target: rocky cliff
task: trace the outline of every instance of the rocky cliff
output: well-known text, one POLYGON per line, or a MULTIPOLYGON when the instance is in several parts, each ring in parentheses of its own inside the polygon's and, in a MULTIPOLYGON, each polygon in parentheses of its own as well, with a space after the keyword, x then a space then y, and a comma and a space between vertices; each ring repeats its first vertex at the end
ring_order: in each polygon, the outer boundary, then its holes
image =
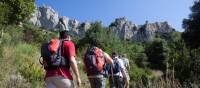
POLYGON ((33 24, 34 25, 38 26, 50 31, 56 31, 67 30, 69 31, 75 36, 83 37, 85 33, 90 27, 90 23, 88 22, 81 23, 75 19, 69 19, 68 17, 64 16, 63 17, 59 16, 57 12, 55 10, 48 6, 44 6, 36 8, 34 14, 33 12, 31 19, 30 17, 29 23, 33 24))
POLYGON ((148 21, 143 25, 137 25, 133 23, 132 22, 127 20, 127 18, 123 17, 121 18, 117 18, 114 22, 113 21, 109 27, 111 27, 111 28, 117 36, 118 36, 122 39, 124 40, 141 41, 146 41, 151 40, 155 37, 156 33, 169 33, 173 31, 174 31, 174 27, 173 29, 167 22, 160 22, 152 23, 148 23, 148 21))
MULTIPOLYGON (((38 7, 32 15, 31 20, 30 18, 29 22, 35 25, 51 31, 69 30, 72 34, 74 36, 84 37, 85 36, 85 32, 90 28, 91 24, 92 23, 86 22, 79 22, 78 20, 74 19, 69 19, 68 17, 62 16, 64 17, 59 16, 57 12, 52 9, 51 7, 47 6, 41 6, 43 7, 38 7)), ((174 30, 167 22, 163 22, 149 23, 147 22, 143 25, 137 25, 128 20, 127 18, 123 17, 122 18, 118 18, 113 22, 109 26, 118 37, 124 40, 139 41, 146 41, 150 40, 154 38, 156 33, 169 33, 173 31, 174 30)))

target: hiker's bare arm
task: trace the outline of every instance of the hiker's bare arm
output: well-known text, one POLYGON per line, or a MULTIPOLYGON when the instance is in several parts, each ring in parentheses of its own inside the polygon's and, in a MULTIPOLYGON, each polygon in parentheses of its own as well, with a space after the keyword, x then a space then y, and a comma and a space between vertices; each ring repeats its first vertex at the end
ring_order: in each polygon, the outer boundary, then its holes
POLYGON ((106 62, 109 64, 113 63, 113 61, 111 57, 106 53, 104 51, 105 59, 106 57, 106 62))
POLYGON ((124 79, 128 78, 126 76, 125 69, 122 69, 121 71, 124 79))
POLYGON ((77 63, 74 56, 71 56, 70 59, 70 65, 72 68, 73 72, 74 72, 77 79, 77 83, 79 87, 81 83, 81 82, 78 68, 77 63))

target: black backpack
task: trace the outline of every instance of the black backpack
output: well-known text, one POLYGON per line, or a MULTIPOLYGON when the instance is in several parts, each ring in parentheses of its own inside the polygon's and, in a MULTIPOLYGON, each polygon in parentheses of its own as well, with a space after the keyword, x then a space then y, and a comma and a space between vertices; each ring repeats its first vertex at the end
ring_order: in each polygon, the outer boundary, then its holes
POLYGON ((49 70, 54 70, 60 68, 58 67, 63 67, 63 66, 68 68, 68 69, 70 68, 68 56, 67 55, 61 56, 62 51, 63 52, 65 53, 65 49, 63 49, 64 47, 63 45, 64 41, 60 41, 59 46, 56 53, 53 54, 49 49, 49 47, 51 43, 50 42, 46 43, 43 43, 41 47, 41 52, 42 62, 40 59, 40 63, 44 66, 44 69, 49 70))

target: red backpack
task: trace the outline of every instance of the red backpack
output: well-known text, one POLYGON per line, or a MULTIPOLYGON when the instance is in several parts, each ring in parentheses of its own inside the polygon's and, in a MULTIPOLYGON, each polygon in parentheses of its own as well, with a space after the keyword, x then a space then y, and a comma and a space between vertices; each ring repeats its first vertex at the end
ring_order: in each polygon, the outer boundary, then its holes
POLYGON ((97 47, 93 47, 89 49, 86 54, 84 59, 84 63, 86 67, 86 71, 88 75, 95 75, 102 74, 103 73, 104 65, 104 60, 105 62, 104 58, 103 51, 97 47))
POLYGON ((44 69, 49 70, 53 70, 58 68, 62 66, 65 66, 69 68, 69 63, 67 55, 63 56, 60 54, 63 52, 65 52, 63 48, 64 48, 63 43, 65 42, 58 39, 52 39, 50 42, 42 44, 41 51, 42 62, 41 60, 40 62, 44 67, 44 69))

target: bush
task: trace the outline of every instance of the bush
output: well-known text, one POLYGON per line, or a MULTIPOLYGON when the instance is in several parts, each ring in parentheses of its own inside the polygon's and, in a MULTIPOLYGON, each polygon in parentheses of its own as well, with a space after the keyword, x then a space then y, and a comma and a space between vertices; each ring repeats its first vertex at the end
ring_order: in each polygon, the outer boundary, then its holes
POLYGON ((130 66, 132 67, 129 72, 131 80, 131 81, 138 82, 138 80, 142 80, 141 79, 145 82, 146 79, 149 79, 149 77, 151 74, 151 73, 148 69, 144 69, 140 68, 135 65, 130 66))
POLYGON ((24 43, 16 45, 15 52, 15 58, 16 58, 15 60, 17 68, 23 77, 24 77, 30 82, 31 82, 33 87, 40 85, 42 85, 43 84, 44 72, 42 68, 41 68, 39 63, 38 62, 39 59, 38 48, 35 47, 31 45, 24 43))
POLYGON ((2 51, 1 49, 2 53, 1 51, 2 56, 0 56, 0 68, 1 66, 0 73, 0 88, 15 88, 13 87, 18 88, 30 88, 30 84, 31 83, 27 82, 26 78, 25 80, 23 76, 21 76, 21 75, 17 69, 17 66, 15 64, 15 58, 14 53, 15 55, 14 46, 6 45, 2 45, 2 51))
POLYGON ((58 33, 56 32, 46 31, 42 29, 35 26, 33 26, 29 24, 24 24, 24 38, 23 39, 27 42, 31 42, 36 44, 40 44, 48 41, 53 38, 58 38, 58 33))
POLYGON ((43 80, 44 76, 44 72, 40 65, 38 61, 39 57, 38 48, 33 45, 28 44, 21 42, 16 45, 12 44, 2 44, 1 47, 2 47, 0 61, 0 68, 1 66, 0 75, 0 87, 3 88, 17 87, 18 88, 43 88, 44 84, 43 80))
MULTIPOLYGON (((3 7, 3 9, 0 9, 1 13, 0 18, 1 19, 1 17, 5 16, 6 18, 6 19, 0 20, 1 21, 3 21, 5 24, 5 22, 9 24, 18 24, 18 23, 23 21, 30 17, 32 12, 34 11, 35 7, 34 0, 1 0, 0 3, 0 7, 3 7)), ((0 22, 1 23, 3 22, 0 22)))

